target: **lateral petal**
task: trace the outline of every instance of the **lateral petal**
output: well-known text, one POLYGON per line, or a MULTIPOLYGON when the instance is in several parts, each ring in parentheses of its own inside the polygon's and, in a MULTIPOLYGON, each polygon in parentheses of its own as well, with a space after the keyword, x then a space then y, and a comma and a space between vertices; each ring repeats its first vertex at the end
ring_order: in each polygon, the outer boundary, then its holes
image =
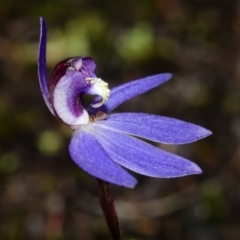
POLYGON ((140 140, 125 134, 113 131, 109 129, 104 129, 96 125, 95 124, 94 128, 94 135, 99 141, 102 145, 105 150, 112 159, 117 163, 133 171, 147 176, 165 178, 170 178, 177 177, 194 174, 199 174, 203 171, 194 163, 188 160, 181 157, 164 151, 140 140))
POLYGON ((131 188, 135 186, 137 182, 135 178, 133 177, 112 160, 98 141, 89 131, 85 132, 84 130, 77 130, 74 134, 72 139, 70 143, 69 150, 70 155, 75 163, 89 174, 106 181, 115 184, 131 188))
POLYGON ((148 91, 153 88, 154 88, 167 81, 172 77, 172 74, 168 73, 164 73, 166 74, 159 74, 143 78, 133 81, 126 83, 112 89, 111 88, 110 96, 108 100, 104 105, 97 109, 94 109, 94 108, 90 106, 92 105, 99 100, 97 96, 93 101, 88 108, 88 111, 93 114, 100 110, 106 113, 111 111, 117 107, 124 102, 138 95, 148 91))
POLYGON ((108 115, 107 121, 99 121, 95 123, 105 129, 106 128, 116 131, 123 132, 132 135, 147 139, 153 141, 168 144, 184 144, 196 141, 200 139, 208 136, 212 134, 212 132, 204 128, 197 125, 172 118, 154 115, 141 113, 119 113, 115 114, 108 115))

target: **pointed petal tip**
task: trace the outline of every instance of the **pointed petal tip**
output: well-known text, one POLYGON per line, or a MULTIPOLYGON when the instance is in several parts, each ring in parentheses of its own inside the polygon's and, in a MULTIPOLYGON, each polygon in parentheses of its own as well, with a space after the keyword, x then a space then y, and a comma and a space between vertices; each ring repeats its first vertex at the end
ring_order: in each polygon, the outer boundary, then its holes
POLYGON ((132 189, 136 187, 134 186, 136 186, 138 182, 135 178, 131 176, 131 179, 130 180, 128 179, 127 178, 125 182, 124 180, 120 182, 114 182, 108 181, 110 180, 103 177, 100 177, 98 178, 104 181, 109 182, 111 184, 118 185, 116 186, 124 187, 132 189))
POLYGON ((192 162, 191 163, 190 165, 183 176, 193 175, 202 174, 203 171, 202 170, 198 165, 192 162))
MULTIPOLYGON (((131 178, 133 179, 129 182, 130 181, 126 182, 125 181, 121 182, 109 182, 109 183, 122 187, 131 188, 129 189, 134 189, 138 182, 135 178, 131 178)), ((107 180, 103 179, 101 179, 105 181, 107 180)))
POLYGON ((45 23, 45 21, 44 17, 41 16, 39 17, 40 23, 45 23))
MULTIPOLYGON (((203 173, 202 169, 196 164, 192 162, 190 162, 190 166, 186 167, 186 168, 179 171, 179 173, 177 173, 175 177, 182 177, 192 175, 199 175, 203 173)), ((167 178, 171 178, 175 176, 169 176, 171 177, 165 177, 167 178)))
POLYGON ((119 181, 109 181, 109 179, 104 178, 106 177, 99 178, 102 179, 104 181, 108 182, 115 185, 122 187, 130 188, 131 189, 135 188, 135 186, 136 186, 138 182, 135 177, 134 177, 130 174, 129 173, 128 178, 122 179, 119 181))
POLYGON ((211 131, 206 129, 206 137, 212 135, 214 133, 211 131))
POLYGON ((151 78, 155 78, 156 81, 159 81, 160 79, 161 83, 157 85, 157 86, 166 82, 170 80, 173 76, 173 74, 171 73, 159 73, 159 74, 148 76, 151 78))
POLYGON ((201 168, 196 164, 194 163, 193 169, 194 167, 193 172, 193 174, 202 174, 203 172, 201 168))
POLYGON ((133 177, 133 180, 131 181, 132 182, 126 185, 122 185, 125 187, 130 188, 132 189, 135 188, 136 184, 137 186, 138 181, 133 177))
POLYGON ((212 131, 209 130, 204 128, 200 127, 198 132, 197 135, 196 133, 197 137, 195 141, 197 141, 197 140, 205 138, 213 134, 212 131))
POLYGON ((167 79, 167 81, 171 79, 173 76, 173 74, 171 73, 166 73, 162 74, 165 75, 167 79))

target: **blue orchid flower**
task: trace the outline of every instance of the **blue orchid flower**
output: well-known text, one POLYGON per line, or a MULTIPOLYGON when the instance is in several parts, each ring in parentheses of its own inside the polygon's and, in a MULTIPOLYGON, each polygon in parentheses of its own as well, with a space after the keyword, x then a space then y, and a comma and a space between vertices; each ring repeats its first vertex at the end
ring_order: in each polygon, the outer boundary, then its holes
POLYGON ((108 84, 96 76, 94 72, 96 66, 92 58, 88 57, 77 57, 69 58, 59 63, 55 68, 51 76, 49 85, 46 76, 46 43, 47 33, 46 24, 43 18, 40 18, 41 31, 40 36, 38 66, 39 81, 44 100, 51 113, 74 130, 69 148, 69 152, 72 159, 77 165, 91 175, 95 177, 111 183, 131 188, 133 188, 138 181, 123 168, 151 177, 166 178, 170 178, 183 176, 193 174, 200 174, 202 171, 195 163, 176 155, 166 152, 143 141, 137 138, 149 139, 154 142, 168 144, 184 144, 193 142, 212 134, 209 130, 193 124, 171 118, 142 113, 122 113, 108 114, 113 110, 124 102, 134 97, 160 85, 170 79, 172 75, 168 73, 150 76, 133 81, 119 86, 109 90, 108 84), (84 94, 97 95, 85 109, 82 103, 82 98, 84 94))

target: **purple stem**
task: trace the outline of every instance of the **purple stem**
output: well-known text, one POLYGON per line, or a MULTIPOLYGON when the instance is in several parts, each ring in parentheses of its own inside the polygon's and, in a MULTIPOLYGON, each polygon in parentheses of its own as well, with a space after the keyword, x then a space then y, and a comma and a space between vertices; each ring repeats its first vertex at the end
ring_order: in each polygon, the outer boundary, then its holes
POLYGON ((112 240, 121 240, 121 233, 120 226, 116 210, 113 198, 110 191, 109 184, 109 183, 99 179, 97 179, 99 188, 99 201, 105 218, 109 231, 110 235, 112 240))

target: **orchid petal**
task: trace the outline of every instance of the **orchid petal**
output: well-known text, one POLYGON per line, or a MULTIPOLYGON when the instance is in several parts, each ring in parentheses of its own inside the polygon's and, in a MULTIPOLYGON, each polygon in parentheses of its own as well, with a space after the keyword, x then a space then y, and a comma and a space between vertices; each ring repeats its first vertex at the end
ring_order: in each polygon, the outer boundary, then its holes
POLYGON ((164 151, 140 140, 135 138, 128 135, 113 131, 109 129, 104 129, 95 124, 92 131, 110 157, 117 163, 124 167, 136 172, 147 176, 165 178, 178 177, 193 174, 199 174, 203 171, 194 163, 188 160, 173 154, 164 151))
POLYGON ((116 131, 121 132, 143 138, 153 141, 168 144, 184 144, 196 141, 202 138, 204 138, 212 134, 211 131, 196 125, 176 119, 167 117, 160 116, 141 113, 119 113, 115 114, 108 115, 107 121, 100 121, 96 123, 103 128, 107 128, 116 131))
POLYGON ((77 71, 70 71, 66 73, 56 85, 53 94, 53 104, 55 111, 59 117, 67 124, 72 125, 87 124, 89 121, 89 116, 87 112, 83 107, 79 99, 79 95, 84 93, 89 90, 90 86, 85 80, 81 73, 77 71))
MULTIPOLYGON (((154 88, 167 81, 172 77, 172 74, 166 73, 164 74, 159 74, 139 79, 119 86, 112 89, 111 88, 110 96, 108 100, 104 105, 97 109, 93 109, 90 105, 87 110, 93 114, 100 110, 106 113, 111 111, 117 107, 124 102, 138 95, 148 91, 153 88, 154 88)), ((92 105, 100 99, 97 98, 99 97, 95 98, 91 104, 92 105)))
POLYGON ((69 150, 71 156, 73 160, 77 165, 90 174, 96 177, 109 182, 126 187, 133 188, 137 183, 136 179, 129 174, 110 158, 101 145, 90 133, 83 130, 80 130, 75 132, 72 139, 70 143, 69 150))
POLYGON ((38 72, 39 82, 42 94, 46 104, 49 109, 54 116, 54 113, 53 108, 50 102, 49 92, 48 88, 48 84, 46 74, 46 47, 47 33, 47 29, 46 24, 44 18, 40 17, 40 36, 39 45, 38 64, 38 72))

